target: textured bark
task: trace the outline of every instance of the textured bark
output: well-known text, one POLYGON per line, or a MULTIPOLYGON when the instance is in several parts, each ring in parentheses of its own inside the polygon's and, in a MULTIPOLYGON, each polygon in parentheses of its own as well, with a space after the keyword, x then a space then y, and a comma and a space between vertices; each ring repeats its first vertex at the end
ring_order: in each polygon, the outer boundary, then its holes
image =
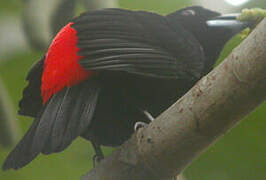
POLYGON ((221 136, 232 128, 266 99, 266 18, 258 26, 227 58, 224 62, 206 76, 201 79, 193 88, 146 128, 141 129, 136 133, 126 142, 87 174, 81 180, 124 180, 169 179, 180 173, 197 157, 203 152, 221 136))

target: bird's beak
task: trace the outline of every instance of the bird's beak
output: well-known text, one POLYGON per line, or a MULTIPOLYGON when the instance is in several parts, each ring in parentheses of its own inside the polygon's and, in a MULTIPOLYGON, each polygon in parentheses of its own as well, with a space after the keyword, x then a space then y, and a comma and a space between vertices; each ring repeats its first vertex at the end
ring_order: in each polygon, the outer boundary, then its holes
POLYGON ((238 20, 237 19, 238 15, 239 17, 239 13, 235 13, 233 14, 227 14, 219 16, 216 17, 207 21, 207 26, 211 28, 224 28, 230 30, 234 33, 237 33, 241 31, 250 25, 249 24, 248 22, 242 22, 238 20))

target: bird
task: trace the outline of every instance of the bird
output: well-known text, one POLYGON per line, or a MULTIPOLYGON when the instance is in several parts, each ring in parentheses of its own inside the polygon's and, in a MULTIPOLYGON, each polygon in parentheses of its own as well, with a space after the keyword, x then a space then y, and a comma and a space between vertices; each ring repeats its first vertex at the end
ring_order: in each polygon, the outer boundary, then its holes
POLYGON ((46 53, 31 69, 26 78, 28 83, 23 92, 23 96, 19 103, 19 115, 34 117, 34 121, 24 136, 13 150, 8 155, 3 165, 2 169, 20 169, 29 163, 41 153, 46 155, 63 151, 79 136, 91 142, 96 152, 96 158, 103 159, 103 154, 100 146, 118 146, 130 138, 136 129, 136 123, 148 123, 163 112, 189 90, 195 83, 212 70, 219 55, 226 43, 236 34, 248 27, 248 22, 241 22, 236 19, 236 14, 223 15, 219 13, 200 6, 190 6, 171 13, 164 16, 151 12, 120 9, 105 9, 86 12, 74 18, 65 26, 61 29, 52 41, 46 53))

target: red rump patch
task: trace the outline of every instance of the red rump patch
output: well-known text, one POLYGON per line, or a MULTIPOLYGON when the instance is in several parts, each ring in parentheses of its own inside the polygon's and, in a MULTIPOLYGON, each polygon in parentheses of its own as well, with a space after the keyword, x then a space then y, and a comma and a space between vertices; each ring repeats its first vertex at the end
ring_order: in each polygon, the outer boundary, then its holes
POLYGON ((74 24, 72 22, 67 25, 61 29, 52 42, 48 50, 44 64, 44 69, 42 77, 41 93, 44 104, 50 99, 52 95, 60 91, 65 87, 69 87, 77 84, 82 81, 86 79, 91 75, 91 71, 86 70, 81 67, 78 62, 82 57, 77 54, 80 49, 76 46, 78 39, 75 33, 77 33, 75 29, 70 26, 74 24))

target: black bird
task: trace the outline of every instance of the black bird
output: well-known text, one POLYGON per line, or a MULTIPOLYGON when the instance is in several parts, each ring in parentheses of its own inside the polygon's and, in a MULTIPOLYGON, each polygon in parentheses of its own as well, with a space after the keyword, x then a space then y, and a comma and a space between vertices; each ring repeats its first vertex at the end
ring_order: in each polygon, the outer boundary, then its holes
POLYGON ((23 97, 19 104, 19 114, 34 117, 33 123, 23 138, 9 155, 3 165, 3 169, 18 169, 26 165, 34 159, 39 153, 48 154, 62 151, 70 145, 73 140, 80 136, 92 142, 99 159, 103 156, 99 145, 110 146, 118 146, 128 139, 134 131, 134 126, 137 121, 148 123, 152 116, 156 117, 176 101, 194 85, 198 80, 212 69, 225 43, 235 34, 247 27, 247 23, 237 21, 235 15, 223 16, 216 12, 196 6, 185 8, 164 16, 148 12, 117 9, 107 9, 87 12, 74 19, 60 31, 51 44, 45 56, 33 66, 27 77, 28 84, 23 93, 23 97))

